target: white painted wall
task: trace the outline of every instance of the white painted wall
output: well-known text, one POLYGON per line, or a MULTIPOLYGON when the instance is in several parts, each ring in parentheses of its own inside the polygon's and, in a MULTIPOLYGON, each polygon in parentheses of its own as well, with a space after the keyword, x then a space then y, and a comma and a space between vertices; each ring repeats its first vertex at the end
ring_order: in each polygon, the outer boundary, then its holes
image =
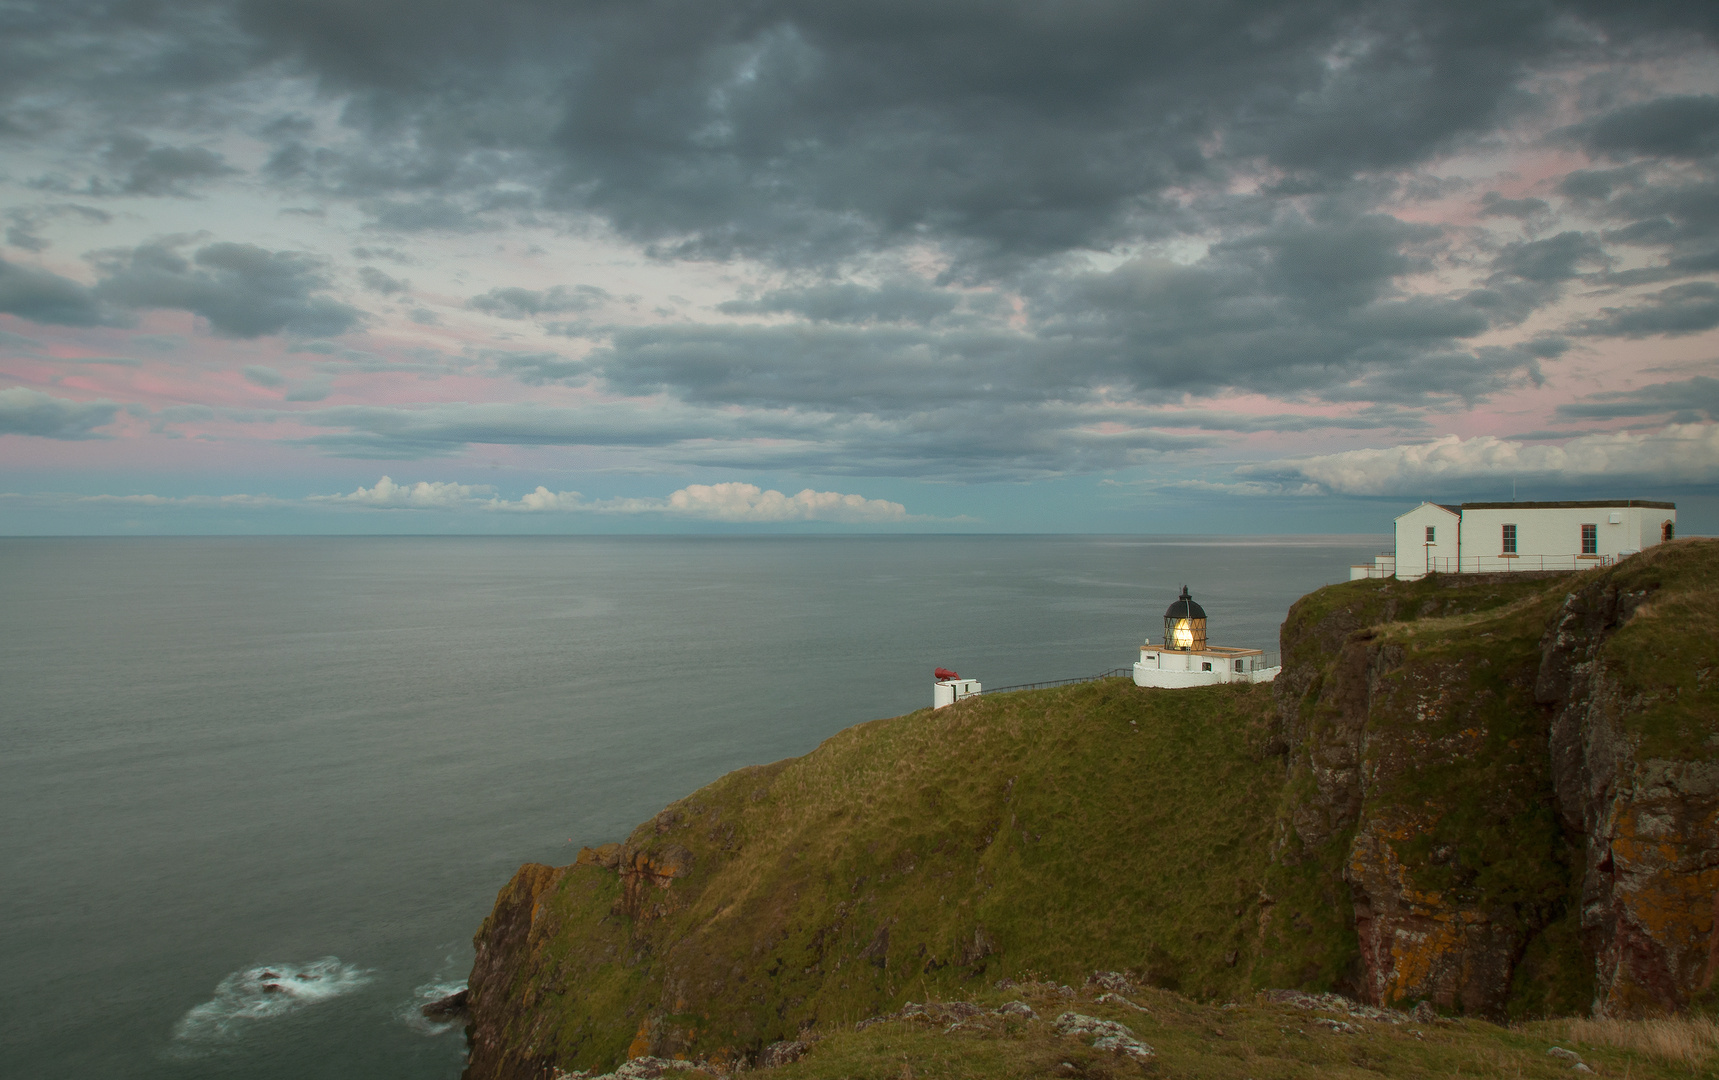
POLYGON ((1429 558, 1436 567, 1440 559, 1454 562, 1459 550, 1459 538, 1463 518, 1434 503, 1427 502, 1395 518, 1395 558, 1394 575, 1400 579, 1418 579, 1428 572, 1429 558), (1435 529, 1435 542, 1429 546, 1424 540, 1427 527, 1435 529))
POLYGON ((1567 569, 1586 562, 1603 563, 1660 543, 1662 522, 1675 520, 1675 510, 1641 506, 1580 507, 1513 507, 1463 508, 1463 570, 1539 569, 1544 559, 1546 569, 1567 569), (1502 558, 1502 527, 1506 524, 1517 525, 1517 559, 1502 558), (1597 532, 1597 551, 1592 559, 1582 559, 1582 524, 1595 524, 1597 532))
POLYGON ((934 682, 933 709, 950 706, 963 698, 981 693, 982 687, 978 680, 963 679, 934 682))

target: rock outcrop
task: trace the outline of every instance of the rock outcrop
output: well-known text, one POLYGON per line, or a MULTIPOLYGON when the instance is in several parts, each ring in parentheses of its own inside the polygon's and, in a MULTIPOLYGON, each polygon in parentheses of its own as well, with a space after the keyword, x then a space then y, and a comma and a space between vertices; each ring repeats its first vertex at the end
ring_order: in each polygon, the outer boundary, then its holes
POLYGON ((1284 858, 1293 863, 1304 852, 1342 850, 1341 877, 1351 890, 1358 951, 1353 991, 1382 1006, 1426 1000, 1441 1009, 1485 1015, 1585 1009, 1626 1016, 1678 1010, 1713 988, 1715 896, 1719 891, 1719 706, 1708 674, 1716 666, 1707 581, 1719 574, 1719 544, 1690 540, 1662 546, 1611 569, 1572 575, 1451 577, 1323 591, 1304 600, 1285 625, 1285 653, 1300 657, 1278 688, 1292 776, 1286 803, 1284 858), (1636 634, 1630 628, 1642 618, 1657 625, 1636 634))

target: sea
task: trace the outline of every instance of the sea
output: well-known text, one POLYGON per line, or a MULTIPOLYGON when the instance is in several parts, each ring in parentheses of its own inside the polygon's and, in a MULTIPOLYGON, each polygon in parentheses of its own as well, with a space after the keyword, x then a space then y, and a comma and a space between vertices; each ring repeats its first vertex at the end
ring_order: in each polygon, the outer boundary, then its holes
POLYGON ((472 959, 471 939, 502 886, 522 862, 571 863, 581 845, 618 840, 664 805, 735 768, 806 753, 840 728, 929 706, 936 665, 996 687, 1092 675, 1131 664, 1184 583, 1207 611, 1212 642, 1273 650, 1288 605, 1382 547, 1384 537, 909 536, 0 539, 0 1016, 0 1075, 24 1078, 455 1078, 464 1066, 463 1031, 424 1019, 420 1006, 462 986, 472 959))

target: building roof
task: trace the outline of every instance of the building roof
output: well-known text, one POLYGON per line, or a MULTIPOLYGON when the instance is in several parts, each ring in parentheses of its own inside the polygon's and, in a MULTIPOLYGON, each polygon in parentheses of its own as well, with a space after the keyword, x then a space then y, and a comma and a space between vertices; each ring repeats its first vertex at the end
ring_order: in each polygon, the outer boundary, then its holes
POLYGON ((1432 506, 1442 510, 1454 516, 1460 516, 1460 507, 1447 504, 1440 504, 1423 501, 1411 510, 1396 516, 1399 518, 1406 516, 1428 506, 1432 506))
POLYGON ((1165 619, 1198 619, 1203 620, 1207 618, 1206 614, 1200 606, 1192 600, 1188 589, 1185 585, 1180 597, 1170 605, 1165 614, 1165 619))
POLYGON ((1619 508, 1636 507, 1675 510, 1675 503, 1669 502, 1642 500, 1600 500, 1596 501, 1507 502, 1466 502, 1460 505, 1463 510, 1474 509, 1500 509, 1575 508, 1619 508))

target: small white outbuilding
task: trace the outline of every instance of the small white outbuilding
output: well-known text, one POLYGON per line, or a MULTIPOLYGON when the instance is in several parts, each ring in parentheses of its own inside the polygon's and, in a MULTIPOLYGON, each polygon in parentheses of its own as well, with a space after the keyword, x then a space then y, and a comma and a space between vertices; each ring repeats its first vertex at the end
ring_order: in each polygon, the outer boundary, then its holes
POLYGON ((954 672, 939 668, 934 682, 933 709, 943 708, 971 696, 982 694, 982 686, 979 680, 962 678, 954 672))

